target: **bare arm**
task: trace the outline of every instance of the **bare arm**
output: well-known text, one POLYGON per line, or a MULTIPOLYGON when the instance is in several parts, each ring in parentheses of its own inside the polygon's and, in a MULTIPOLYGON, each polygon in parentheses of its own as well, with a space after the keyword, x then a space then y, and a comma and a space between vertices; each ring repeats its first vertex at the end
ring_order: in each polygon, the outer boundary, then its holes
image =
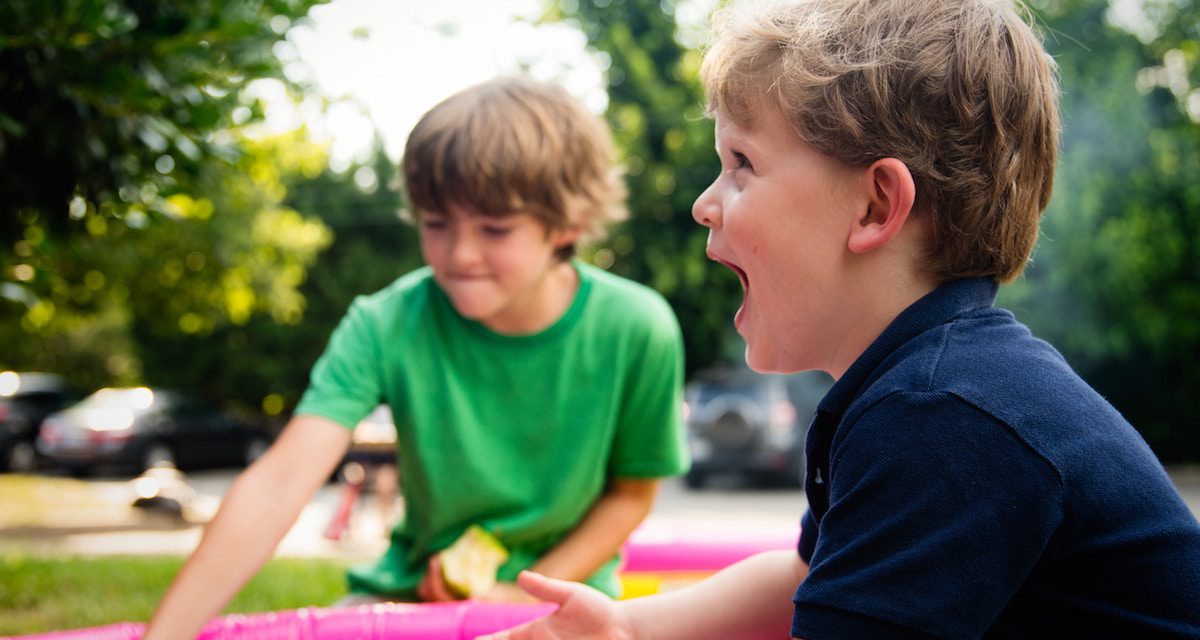
MULTIPOLYGON (((543 575, 564 580, 583 581, 616 554, 631 532, 641 523, 651 510, 661 481, 657 479, 614 479, 577 526, 532 566, 531 570, 543 575)), ((430 563, 430 570, 418 590, 422 598, 427 601, 448 600, 453 598, 440 580, 438 558, 435 554, 430 563)), ((510 584, 500 583, 482 599, 501 601, 523 601, 533 599, 523 591, 510 584)))
POLYGON ((808 567, 793 550, 762 553, 742 561, 695 585, 658 595, 616 602, 585 585, 550 579, 528 572, 521 574, 520 585, 535 596, 562 605, 552 616, 488 636, 481 640, 552 640, 571 638, 583 640, 652 638, 656 640, 726 638, 752 639, 784 637, 790 627, 792 608, 791 599, 796 589, 807 575, 808 567))
POLYGON ((351 431, 322 417, 302 416, 291 420, 274 445, 256 462, 245 470, 232 485, 214 519, 206 528, 199 545, 186 562, 160 602, 146 630, 144 640, 168 638, 194 638, 206 622, 220 611, 271 556, 276 546, 294 523, 301 509, 330 476, 348 448, 351 431))
POLYGON ((659 479, 617 479, 613 480, 607 490, 595 503, 578 525, 560 542, 531 566, 531 570, 546 576, 566 580, 583 581, 617 553, 628 537, 650 512, 660 484, 659 479))
POLYGON ((799 585, 807 575, 808 567, 793 549, 762 553, 742 561, 697 584, 684 589, 668 592, 656 598, 633 599, 628 601, 630 616, 637 630, 635 637, 660 639, 681 638, 738 638, 743 639, 784 637, 790 629, 793 610, 792 598, 799 585))

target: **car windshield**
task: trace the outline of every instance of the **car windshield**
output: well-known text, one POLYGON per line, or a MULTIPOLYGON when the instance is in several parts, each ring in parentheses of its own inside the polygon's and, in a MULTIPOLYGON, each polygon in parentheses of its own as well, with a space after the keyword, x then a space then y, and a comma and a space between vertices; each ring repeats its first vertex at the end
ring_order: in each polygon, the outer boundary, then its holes
POLYGON ((77 406, 83 409, 125 409, 137 414, 143 414, 163 403, 164 399, 161 393, 157 394, 149 388, 141 387, 137 388, 110 388, 102 389, 89 396, 77 406))

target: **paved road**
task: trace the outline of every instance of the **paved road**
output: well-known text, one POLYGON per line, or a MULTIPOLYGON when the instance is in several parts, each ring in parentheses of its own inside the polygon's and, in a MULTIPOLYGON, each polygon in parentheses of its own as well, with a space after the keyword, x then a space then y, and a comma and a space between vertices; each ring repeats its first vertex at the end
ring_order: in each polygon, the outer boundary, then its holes
MULTIPOLYGON (((214 512, 235 474, 229 470, 191 474, 187 480, 197 494, 188 515, 193 522, 171 515, 130 508, 134 485, 127 479, 100 479, 83 483, 61 479, 50 480, 85 488, 95 504, 84 509, 50 492, 42 504, 63 503, 57 511, 52 508, 27 521, 0 518, 0 550, 16 545, 60 553, 76 553, 92 555, 135 553, 186 554, 198 543, 202 523, 214 512)), ((757 534, 786 534, 798 530, 798 518, 807 503, 799 490, 756 490, 730 483, 695 491, 687 490, 677 480, 666 483, 645 528, 654 531, 717 531, 730 535, 746 532, 757 534)), ((342 487, 330 484, 323 488, 303 511, 277 552, 284 556, 365 559, 376 557, 384 548, 386 527, 370 493, 359 500, 348 529, 339 541, 323 536, 342 498, 342 487)), ((1172 477, 1192 510, 1200 516, 1200 466, 1172 469, 1172 477)))
MULTIPOLYGON (((0 518, 0 550, 16 546, 49 552, 94 555, 137 553, 162 554, 187 554, 199 541, 203 522, 210 518, 236 474, 232 471, 190 473, 186 480, 195 493, 185 519, 174 514, 131 508, 136 486, 130 479, 112 478, 83 481, 48 477, 38 513, 24 517, 12 514, 0 518)), ((798 519, 806 504, 802 490, 754 490, 729 483, 701 491, 687 490, 677 481, 666 482, 655 509, 644 527, 652 531, 745 533, 786 535, 798 529, 798 519)), ((279 555, 305 557, 374 558, 385 549, 387 524, 382 520, 375 495, 365 493, 357 502, 347 531, 335 542, 324 535, 342 501, 344 488, 333 483, 322 488, 305 508, 277 551, 279 555)))

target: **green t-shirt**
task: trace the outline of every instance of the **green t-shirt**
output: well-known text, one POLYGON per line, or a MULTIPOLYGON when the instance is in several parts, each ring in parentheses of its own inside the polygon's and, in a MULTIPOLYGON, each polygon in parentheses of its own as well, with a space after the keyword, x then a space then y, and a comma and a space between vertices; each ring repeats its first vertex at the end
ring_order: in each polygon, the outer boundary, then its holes
MULTIPOLYGON (((375 564, 350 570, 350 590, 413 599, 430 555, 452 544, 470 524, 478 524, 499 537, 512 554, 497 576, 508 582, 555 544, 579 522, 603 492, 609 478, 653 478, 683 473, 688 464, 681 417, 683 362, 681 333, 670 306, 653 290, 576 261, 581 283, 572 305, 557 322, 538 334, 506 337, 457 314, 426 268, 407 274, 382 291, 355 300, 312 371, 310 384, 295 413, 321 416, 352 428, 382 401, 392 407, 406 516, 393 531, 388 552, 375 564)), ((612 595, 619 595, 616 556, 586 582, 612 595)))

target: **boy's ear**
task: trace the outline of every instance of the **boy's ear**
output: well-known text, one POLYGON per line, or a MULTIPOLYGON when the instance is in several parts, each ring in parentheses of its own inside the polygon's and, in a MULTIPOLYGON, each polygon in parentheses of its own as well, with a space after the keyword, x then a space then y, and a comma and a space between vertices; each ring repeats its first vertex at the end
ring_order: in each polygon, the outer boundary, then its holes
POLYGON ((848 240, 848 249, 857 254, 865 253, 885 245, 897 236, 911 213, 915 199, 915 182, 906 165, 896 158, 884 158, 873 163, 866 170, 867 185, 870 191, 867 208, 856 216, 848 240))
POLYGON ((550 242, 556 248, 561 248, 575 243, 582 237, 582 229, 577 226, 570 226, 554 230, 550 232, 550 242))

